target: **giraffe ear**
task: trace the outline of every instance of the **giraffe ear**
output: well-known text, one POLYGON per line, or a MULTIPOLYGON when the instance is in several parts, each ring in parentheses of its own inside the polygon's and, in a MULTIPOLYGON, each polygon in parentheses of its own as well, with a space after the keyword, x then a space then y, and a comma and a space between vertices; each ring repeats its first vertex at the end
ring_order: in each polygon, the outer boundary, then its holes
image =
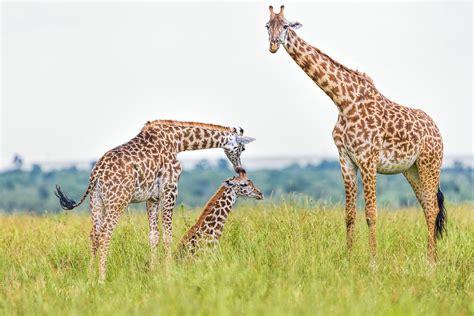
POLYGON ((295 30, 301 28, 302 26, 303 25, 299 22, 291 22, 289 26, 293 29, 295 30))
POLYGON ((231 179, 228 179, 224 181, 224 185, 228 187, 232 186, 232 184, 233 184, 231 179))
POLYGON ((251 137, 245 136, 241 136, 237 135, 236 138, 236 142, 240 144, 242 144, 244 145, 256 140, 256 139, 251 137))

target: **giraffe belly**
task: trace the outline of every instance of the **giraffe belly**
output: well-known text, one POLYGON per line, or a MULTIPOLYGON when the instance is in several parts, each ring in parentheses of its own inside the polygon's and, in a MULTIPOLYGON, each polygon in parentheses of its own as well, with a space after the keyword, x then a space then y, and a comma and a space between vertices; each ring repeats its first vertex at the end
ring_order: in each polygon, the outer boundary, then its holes
POLYGON ((400 173, 410 168, 415 162, 418 156, 414 154, 413 155, 409 155, 402 157, 395 157, 395 155, 382 151, 381 151, 379 155, 379 160, 377 166, 377 173, 384 174, 395 174, 400 173))
POLYGON ((146 201, 152 198, 157 199, 159 198, 160 192, 160 183, 157 179, 156 181, 149 185, 145 185, 137 186, 134 193, 132 197, 131 203, 137 203, 146 201))

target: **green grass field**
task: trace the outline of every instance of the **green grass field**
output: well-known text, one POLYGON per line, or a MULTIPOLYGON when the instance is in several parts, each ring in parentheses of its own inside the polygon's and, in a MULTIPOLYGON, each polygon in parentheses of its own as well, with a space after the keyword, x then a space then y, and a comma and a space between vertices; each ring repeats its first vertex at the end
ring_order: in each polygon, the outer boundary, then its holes
MULTIPOLYGON (((107 282, 103 286, 97 285, 97 269, 89 270, 89 216, 72 213, 58 215, 36 216, 22 215, 0 216, 0 313, 6 315, 17 314, 143 314, 224 315, 228 314, 259 315, 344 315, 348 314, 363 315, 474 315, 473 271, 474 267, 474 212, 472 206, 448 206, 448 235, 438 243, 439 263, 431 268, 426 262, 426 227, 421 209, 409 209, 397 211, 380 210, 378 222, 378 258, 375 266, 370 265, 367 237, 368 233, 363 214, 358 214, 355 245, 351 261, 346 257, 344 215, 342 208, 309 207, 292 204, 269 205, 263 204, 242 205, 234 210, 226 226, 219 250, 198 260, 163 264, 151 272, 148 267, 149 253, 146 216, 142 213, 123 215, 112 241, 107 282)), ((174 246, 193 221, 198 213, 176 210, 174 220, 174 246)))

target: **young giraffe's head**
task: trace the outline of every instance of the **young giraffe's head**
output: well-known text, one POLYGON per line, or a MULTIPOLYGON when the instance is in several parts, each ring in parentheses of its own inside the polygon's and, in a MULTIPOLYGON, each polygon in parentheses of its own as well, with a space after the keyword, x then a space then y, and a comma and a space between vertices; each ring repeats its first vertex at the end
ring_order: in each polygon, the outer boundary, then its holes
POLYGON ((269 37, 270 45, 269 49, 271 53, 275 53, 278 51, 280 44, 284 44, 286 40, 287 34, 289 29, 297 29, 303 26, 298 22, 291 22, 285 19, 284 14, 284 6, 282 5, 279 13, 274 13, 272 6, 269 6, 270 16, 270 20, 267 22, 266 27, 268 31, 269 37))
POLYGON ((224 146, 224 151, 229 160, 232 164, 235 170, 240 176, 244 176, 246 172, 242 166, 240 157, 242 152, 245 151, 245 145, 255 140, 256 139, 248 136, 243 136, 244 130, 240 127, 236 127, 238 128, 233 128, 233 132, 224 146))
POLYGON ((224 181, 224 186, 232 189, 236 193, 238 197, 244 197, 255 198, 258 200, 262 200, 264 196, 262 192, 254 185, 252 181, 245 176, 235 176, 224 181))

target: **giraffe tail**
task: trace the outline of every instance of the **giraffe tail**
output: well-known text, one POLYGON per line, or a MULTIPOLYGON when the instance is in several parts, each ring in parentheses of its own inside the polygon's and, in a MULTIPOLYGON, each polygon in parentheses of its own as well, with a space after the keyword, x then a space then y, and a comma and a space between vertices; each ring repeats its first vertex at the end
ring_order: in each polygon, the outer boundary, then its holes
POLYGON ((89 187, 81 199, 78 203, 66 196, 66 195, 61 189, 59 185, 56 185, 56 189, 55 194, 58 198, 61 206, 64 210, 69 210, 73 209, 81 204, 85 199, 89 192, 89 187))
POLYGON ((438 214, 436 218, 435 232, 438 239, 439 239, 443 237, 443 233, 446 233, 446 229, 445 225, 447 220, 447 213, 446 209, 444 205, 444 196, 440 188, 438 188, 437 197, 439 210, 438 214))

